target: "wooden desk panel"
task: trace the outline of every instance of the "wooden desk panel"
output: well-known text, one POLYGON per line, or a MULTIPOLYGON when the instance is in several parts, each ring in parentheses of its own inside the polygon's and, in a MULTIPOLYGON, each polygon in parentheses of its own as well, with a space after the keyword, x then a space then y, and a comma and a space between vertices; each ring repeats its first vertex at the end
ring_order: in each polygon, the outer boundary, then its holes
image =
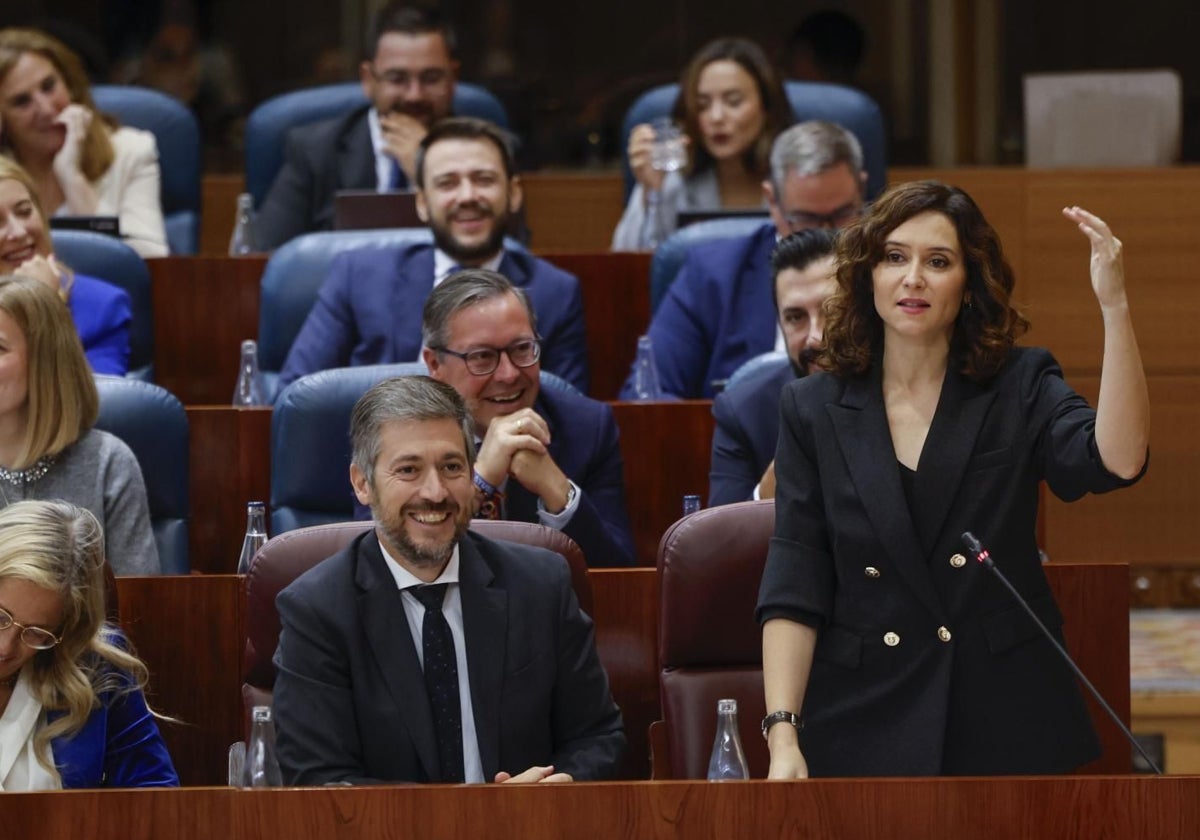
POLYGON ((643 403, 619 402, 611 404, 620 430, 627 501, 634 537, 638 565, 655 566, 659 540, 667 527, 682 515, 682 499, 685 494, 699 494, 703 502, 707 499, 711 446, 714 425, 710 400, 643 403))
POLYGON ((624 209, 622 176, 619 171, 607 172, 591 172, 587 171, 561 172, 548 171, 524 173, 521 177, 524 187, 526 220, 532 235, 532 246, 537 251, 608 251, 613 233, 624 209))

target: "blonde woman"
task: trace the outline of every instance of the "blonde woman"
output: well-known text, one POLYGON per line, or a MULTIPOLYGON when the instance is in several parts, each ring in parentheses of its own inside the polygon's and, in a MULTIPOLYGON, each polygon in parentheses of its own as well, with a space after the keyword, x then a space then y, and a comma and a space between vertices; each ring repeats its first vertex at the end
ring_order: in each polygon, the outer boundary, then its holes
POLYGON ((148 677, 145 665, 127 650, 118 630, 104 624, 104 535, 94 515, 67 502, 19 502, 0 511, 0 791, 26 791, 94 787, 178 786, 178 778, 142 691, 148 677))
POLYGON ((157 147, 152 133, 120 126, 96 111, 80 60, 68 47, 45 33, 33 29, 7 28, 0 31, 0 150, 24 166, 33 177, 42 205, 58 216, 118 216, 122 238, 144 257, 165 256, 168 252, 160 198, 160 176, 157 147))
POLYGON ((151 529, 143 477, 134 455, 119 438, 94 428, 100 398, 69 314, 55 293, 35 279, 15 276, 0 279, 0 507, 25 499, 64 499, 92 511, 107 532, 107 557, 117 575, 159 574, 161 568, 151 529))

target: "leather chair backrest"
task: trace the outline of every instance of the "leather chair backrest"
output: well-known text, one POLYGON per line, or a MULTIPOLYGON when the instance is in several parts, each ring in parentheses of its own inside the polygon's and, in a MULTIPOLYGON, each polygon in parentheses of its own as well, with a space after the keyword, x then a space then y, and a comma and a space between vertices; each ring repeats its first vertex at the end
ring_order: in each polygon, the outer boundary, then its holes
MULTIPOLYGON (((293 128, 342 115, 368 102, 358 81, 309 88, 282 94, 266 100, 253 110, 247 120, 244 133, 246 185, 256 207, 260 206, 282 165, 287 132, 293 128)), ((455 88, 453 112, 460 115, 481 117, 507 130, 509 125, 507 113, 500 101, 483 87, 458 81, 455 88)))
POLYGON ((145 261, 130 246, 111 236, 89 231, 53 230, 51 236, 55 256, 76 272, 105 281, 126 291, 131 301, 132 319, 130 327, 130 352, 127 376, 135 379, 153 380, 153 310, 151 277, 145 261))
MULTIPOLYGON (((427 373, 423 362, 330 369, 302 377, 289 385, 279 396, 272 415, 271 442, 271 532, 276 535, 298 528, 353 519, 355 500, 349 480, 351 449, 349 438, 350 418, 354 404, 369 389, 382 380, 396 376, 427 373)), ((573 386, 551 373, 544 371, 539 375, 542 387, 579 393, 573 386)))
POLYGON ((651 287, 650 292, 652 316, 661 303, 679 272, 690 248, 699 243, 748 236, 763 226, 765 222, 760 218, 742 218, 732 217, 699 222, 677 230, 657 247, 652 257, 650 272, 651 287))
POLYGON ((96 427, 120 438, 129 446, 138 461, 146 488, 152 528, 164 574, 187 574, 190 570, 188 549, 189 491, 189 428, 185 409, 178 399, 163 388, 148 382, 119 377, 97 376, 96 382, 100 397, 100 407, 96 427))
MULTIPOLYGON (((886 185, 886 138, 881 110, 872 98, 858 90, 835 84, 814 82, 786 81, 784 85, 796 122, 818 119, 836 123, 851 131, 858 139, 863 149, 864 167, 868 174, 867 199, 875 198, 886 185)), ((679 92, 679 84, 671 83, 652 88, 637 98, 627 111, 622 124, 621 150, 627 149, 629 135, 635 126, 657 117, 672 115, 679 92)), ((623 162, 626 201, 635 183, 626 158, 623 162)))
MULTIPOLYGON (((761 656, 761 631, 753 617, 768 545, 774 529, 774 500, 762 500, 709 508, 679 520, 668 529, 660 542, 658 561, 660 596, 659 637, 660 696, 669 749, 669 778, 704 778, 715 737, 718 699, 738 699, 740 734, 753 778, 764 778, 770 760, 758 727, 764 708, 761 656)), ((662 766, 659 756, 655 756, 656 769, 662 766)))
MULTIPOLYGON (((372 522, 337 522, 299 529, 275 536, 262 547, 254 559, 245 582, 247 636, 243 656, 243 697, 247 712, 253 705, 269 703, 275 675, 272 659, 278 642, 280 623, 274 602, 278 593, 303 573, 339 551, 359 535, 374 526, 372 522)), ((577 544, 563 533, 538 524, 519 522, 472 520, 471 529, 489 538, 546 548, 563 556, 570 567, 572 586, 582 609, 590 615, 593 609, 593 598, 585 560, 577 544)))
POLYGON ((738 383, 764 370, 782 368, 790 364, 786 351, 771 351, 751 358, 738 367, 728 379, 725 386, 726 391, 730 390, 738 383))
POLYGON ((183 255, 196 253, 198 249, 201 199, 201 136, 196 118, 185 104, 166 94, 149 88, 115 85, 96 85, 91 90, 97 109, 117 116, 122 124, 149 131, 155 135, 158 149, 161 181, 160 195, 169 248, 172 254, 183 255))
MULTIPOLYGON (((309 233, 292 239, 271 254, 262 277, 260 289, 260 319, 258 335, 258 351, 259 363, 267 393, 274 394, 277 388, 278 377, 293 343, 317 298, 321 286, 328 275, 331 263, 338 254, 352 250, 372 250, 387 251, 408 245, 433 242, 429 228, 401 228, 397 229, 361 230, 309 233)), ((525 248, 515 240, 505 239, 505 248, 522 252, 525 248)))

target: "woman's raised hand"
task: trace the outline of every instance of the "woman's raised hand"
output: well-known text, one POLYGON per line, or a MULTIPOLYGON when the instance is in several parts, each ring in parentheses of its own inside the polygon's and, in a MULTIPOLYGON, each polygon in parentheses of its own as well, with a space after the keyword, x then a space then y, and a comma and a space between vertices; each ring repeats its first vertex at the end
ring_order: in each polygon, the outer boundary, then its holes
POLYGON ((655 130, 649 123, 643 123, 634 127, 630 134, 627 155, 633 175, 646 191, 661 190, 664 178, 664 172, 653 169, 652 160, 652 153, 655 137, 655 130))
POLYGON ((1127 302, 1123 267, 1122 244, 1102 219, 1078 206, 1063 208, 1063 216, 1077 224, 1080 229, 1089 239, 1091 246, 1090 271, 1093 290, 1102 307, 1126 306, 1127 302))
POLYGON ((56 122, 63 125, 66 130, 65 140, 54 159, 53 167, 59 177, 76 175, 80 172, 83 148, 87 133, 94 116, 92 111, 85 106, 72 102, 57 117, 56 122))

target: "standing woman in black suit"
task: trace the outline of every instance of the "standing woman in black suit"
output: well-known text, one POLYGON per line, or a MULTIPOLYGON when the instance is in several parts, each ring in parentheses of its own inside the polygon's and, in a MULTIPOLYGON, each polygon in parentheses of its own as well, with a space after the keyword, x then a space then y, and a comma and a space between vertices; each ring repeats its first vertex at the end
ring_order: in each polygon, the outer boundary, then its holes
POLYGON ((860 775, 969 775, 1066 772, 1098 756, 1099 746, 1075 678, 1000 583, 961 554, 961 532, 972 529, 1047 626, 1061 637, 1061 619, 1039 561, 1035 532, 1039 482, 1065 501, 1131 484, 1146 470, 1149 416, 1147 389, 1127 303, 1120 242, 1101 219, 1076 206, 1062 211, 1091 242, 1090 276, 1106 329, 1100 395, 1094 410, 1067 385, 1047 350, 1014 346, 1027 324, 1011 304, 1013 277, 996 235, 968 194, 930 180, 895 186, 839 238, 838 292, 827 305, 824 372, 795 381, 783 392, 777 460, 776 524, 759 597, 771 778, 860 775))

